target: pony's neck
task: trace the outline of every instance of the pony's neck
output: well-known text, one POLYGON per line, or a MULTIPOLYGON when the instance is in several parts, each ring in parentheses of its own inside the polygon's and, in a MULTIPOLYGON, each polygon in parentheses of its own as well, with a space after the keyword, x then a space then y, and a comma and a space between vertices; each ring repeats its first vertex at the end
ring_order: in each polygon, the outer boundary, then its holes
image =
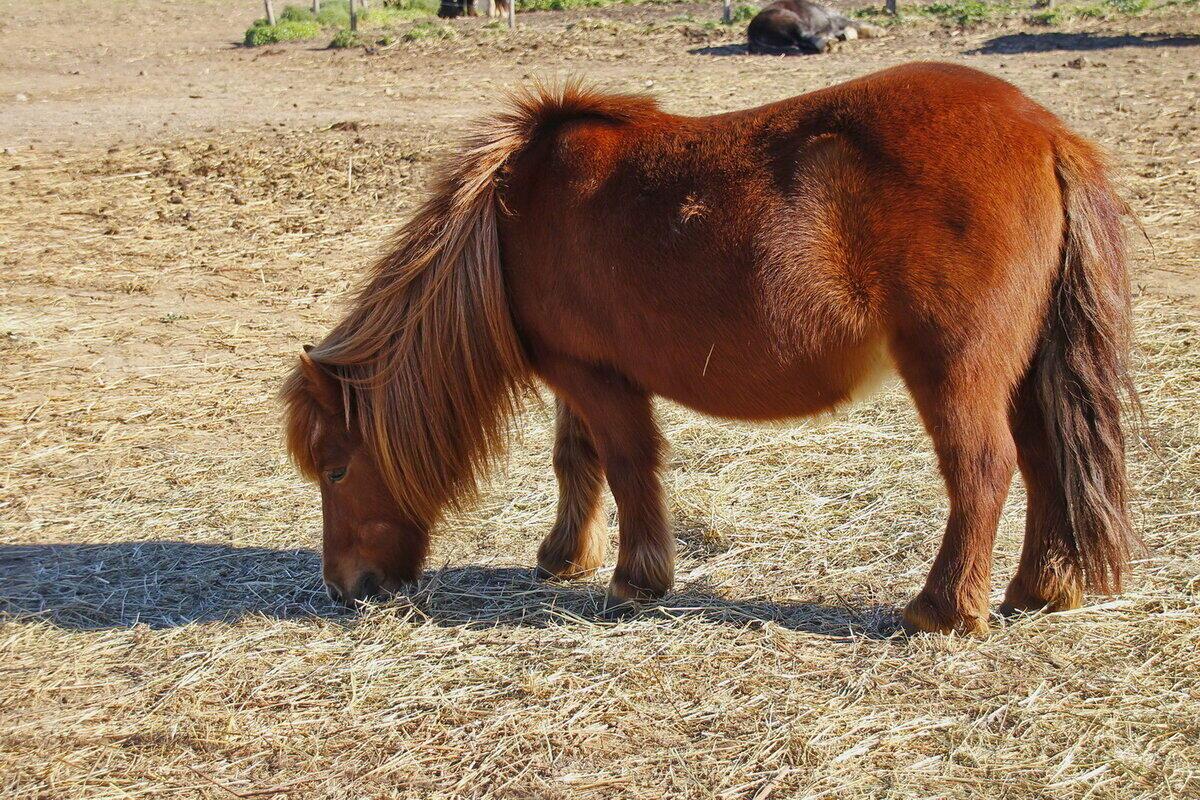
POLYGON ((483 143, 461 156, 400 235, 393 251, 380 260, 348 316, 309 356, 329 366, 347 388, 351 412, 365 443, 374 453, 381 475, 404 512, 417 521, 432 524, 447 506, 457 506, 476 492, 481 475, 497 456, 529 375, 524 355, 511 320, 500 263, 493 172, 503 164, 495 143, 483 143))

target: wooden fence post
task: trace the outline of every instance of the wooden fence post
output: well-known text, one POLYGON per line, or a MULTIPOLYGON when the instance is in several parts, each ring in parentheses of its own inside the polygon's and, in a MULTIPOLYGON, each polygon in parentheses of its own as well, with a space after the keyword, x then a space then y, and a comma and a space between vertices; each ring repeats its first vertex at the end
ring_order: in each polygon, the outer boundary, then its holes
POLYGON ((723 13, 723 20, 726 25, 732 24, 732 0, 724 0, 723 13))
POLYGON ((349 0, 350 31, 353 33, 357 33, 357 12, 355 0, 349 0))
POLYGON ((312 0, 311 9, 313 14, 316 15, 320 13, 320 0, 312 0))
POLYGON ((506 14, 507 18, 508 26, 510 30, 515 29, 515 10, 516 0, 508 0, 507 10, 506 14))
POLYGON ((276 20, 272 4, 272 0, 264 0, 266 16, 269 25, 275 26, 276 20))

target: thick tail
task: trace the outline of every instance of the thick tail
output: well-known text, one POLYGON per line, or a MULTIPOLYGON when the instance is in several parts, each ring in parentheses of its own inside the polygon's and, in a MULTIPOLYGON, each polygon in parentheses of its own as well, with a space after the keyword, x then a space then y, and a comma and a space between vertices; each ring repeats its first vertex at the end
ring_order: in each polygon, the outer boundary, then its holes
POLYGON ((1065 497, 1076 558, 1088 589, 1108 594, 1119 592, 1133 554, 1142 547, 1130 520, 1122 416, 1125 399, 1138 408, 1137 393, 1130 376, 1128 360, 1131 337, 1130 287, 1127 268, 1124 218, 1130 211, 1110 185, 1102 158, 1091 144, 1063 131, 1055 145, 1056 169, 1064 200, 1065 224, 1061 270, 1035 366, 1036 388, 1065 497))

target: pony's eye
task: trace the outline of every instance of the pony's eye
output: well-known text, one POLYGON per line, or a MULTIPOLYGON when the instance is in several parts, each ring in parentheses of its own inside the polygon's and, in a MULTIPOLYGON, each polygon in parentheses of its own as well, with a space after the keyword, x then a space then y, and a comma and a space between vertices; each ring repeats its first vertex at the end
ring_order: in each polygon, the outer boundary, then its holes
POLYGON ((346 467, 334 469, 328 473, 329 482, 335 483, 341 480, 346 474, 346 467))

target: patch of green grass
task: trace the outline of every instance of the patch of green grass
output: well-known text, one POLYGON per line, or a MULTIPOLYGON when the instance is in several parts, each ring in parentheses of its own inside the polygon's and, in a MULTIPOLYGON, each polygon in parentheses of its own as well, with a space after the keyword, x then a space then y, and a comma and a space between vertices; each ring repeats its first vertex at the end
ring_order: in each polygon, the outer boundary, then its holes
POLYGON ((246 32, 243 43, 248 46, 259 46, 281 42, 309 40, 315 38, 321 34, 322 28, 315 20, 289 19, 281 18, 273 27, 264 19, 257 20, 246 32))
MULTIPOLYGON (((710 30, 715 30, 727 24, 722 20, 714 20, 706 14, 701 19, 689 12, 671 17, 670 22, 696 24, 710 30)), ((732 10, 731 19, 728 25, 740 24, 747 22, 755 16, 760 9, 753 5, 743 3, 735 6, 732 10)), ((630 0, 621 0, 628 3, 630 0)))
POLYGON ((1133 16, 1174 5, 1196 5, 1200 0, 1090 0, 1077 4, 1068 2, 1053 8, 1035 8, 1030 10, 1026 0, 938 0, 927 5, 907 4, 899 6, 895 16, 888 15, 881 4, 856 8, 850 12, 853 17, 870 19, 873 23, 884 26, 899 25, 922 17, 935 19, 945 25, 965 28, 1006 19, 1023 19, 1027 24, 1050 26, 1059 24, 1071 19, 1104 19, 1119 15, 1133 16))
POLYGON ((273 26, 267 25, 265 20, 257 20, 245 33, 243 41, 243 45, 251 47, 265 45, 276 41, 273 26))
MULTIPOLYGON (((398 0, 381 6, 375 6, 365 10, 360 8, 357 13, 359 25, 380 26, 411 21, 436 14, 439 0, 398 0)), ((320 12, 316 18, 324 27, 349 28, 349 0, 323 0, 320 12)))
POLYGON ((851 10, 850 15, 858 19, 868 19, 874 24, 884 27, 888 27, 901 25, 905 20, 905 11, 898 6, 896 14, 888 14, 884 5, 872 5, 859 7, 851 10))
MULTIPOLYGON (((325 0, 316 16, 307 6, 288 5, 280 12, 276 26, 268 25, 265 19, 257 20, 246 33, 244 41, 247 46, 257 46, 279 42, 305 40, 319 37, 324 29, 338 29, 330 46, 339 47, 356 46, 364 42, 349 33, 349 0, 325 0)), ((357 15, 360 30, 364 27, 378 27, 408 22, 434 16, 440 0, 395 0, 386 4, 359 11, 357 15)))
POLYGON ((1139 13, 1147 9, 1149 5, 1149 0, 1105 0, 1105 4, 1122 14, 1131 15, 1139 13))
POLYGON ((357 47, 364 44, 362 39, 357 33, 351 32, 348 28, 344 28, 337 31, 329 44, 329 48, 338 49, 357 47))
POLYGON ((576 8, 600 7, 614 4, 618 0, 517 0, 517 11, 558 11, 576 8))
POLYGON ((959 27, 969 27, 986 21, 994 15, 996 9, 987 3, 980 0, 952 0, 952 2, 936 2, 925 6, 924 11, 946 23, 951 23, 959 27))
POLYGON ((369 36, 356 32, 352 32, 347 28, 337 31, 328 46, 332 49, 340 49, 357 47, 369 45, 384 47, 394 44, 398 39, 394 32, 386 31, 369 36))
POLYGON ((280 14, 278 18, 280 22, 285 21, 295 21, 299 22, 310 21, 315 21, 316 17, 312 13, 310 9, 298 6, 286 6, 280 14))
MULTIPOLYGON (((320 11, 317 16, 317 20, 324 26, 329 27, 348 28, 350 22, 348 3, 330 2, 323 2, 320 11)), ((358 13, 360 22, 365 21, 361 8, 358 13)))
POLYGON ((1023 15, 1030 9, 1027 0, 941 0, 928 4, 899 4, 895 15, 888 14, 882 4, 855 8, 850 13, 853 17, 870 20, 875 24, 886 27, 901 25, 922 18, 932 18, 945 25, 964 28, 1023 15))
POLYGON ((1032 13, 1026 17, 1027 21, 1031 24, 1048 26, 1055 25, 1061 22, 1063 18, 1062 13, 1055 9, 1048 9, 1032 13))
POLYGON ((759 11, 758 7, 748 4, 739 4, 733 10, 731 17, 731 24, 738 24, 747 22, 755 16, 759 11))
POLYGON ((320 26, 312 21, 302 21, 290 20, 280 22, 275 25, 278 41, 300 41, 313 38, 320 34, 320 26))

